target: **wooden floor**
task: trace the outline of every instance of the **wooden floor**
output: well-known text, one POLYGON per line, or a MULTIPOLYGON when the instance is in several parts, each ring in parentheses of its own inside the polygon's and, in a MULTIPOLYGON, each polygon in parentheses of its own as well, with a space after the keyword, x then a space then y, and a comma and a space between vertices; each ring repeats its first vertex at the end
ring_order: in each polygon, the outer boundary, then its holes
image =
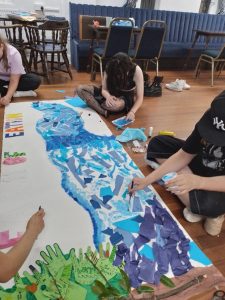
MULTIPOLYGON (((180 72, 176 71, 170 72, 166 71, 162 71, 160 75, 164 76, 163 89, 163 93, 162 97, 152 98, 145 98, 142 106, 136 115, 136 120, 131 127, 145 127, 147 133, 150 126, 154 126, 154 131, 153 135, 155 135, 161 130, 165 130, 174 131, 179 138, 186 138, 192 130, 194 125, 203 113, 209 106, 214 97, 220 93, 225 88, 225 74, 216 79, 214 87, 210 87, 210 72, 205 71, 201 74, 200 79, 193 79, 193 71, 180 72), (174 92, 164 88, 164 84, 175 80, 175 78, 186 79, 191 86, 190 90, 179 92, 174 92)), ((222 232, 219 237, 211 237, 205 233, 201 223, 193 224, 186 222, 182 216, 182 211, 183 207, 177 198, 171 195, 158 185, 154 184, 155 188, 178 220, 198 245, 211 260, 216 267, 225 275, 225 223, 222 232)), ((44 82, 38 90, 38 99, 61 99, 65 96, 72 96, 75 87, 80 84, 89 83, 90 74, 73 72, 74 79, 71 81, 67 75, 63 73, 56 73, 50 84, 44 82), (65 93, 59 93, 55 90, 65 90, 65 93)), ((145 164, 143 154, 136 154, 127 148, 128 152, 144 174, 146 175, 152 170, 145 164)), ((115 135, 120 134, 110 122, 114 118, 110 116, 106 122, 115 135)), ((0 107, 0 130, 2 134, 2 128, 4 109, 0 107)), ((32 100, 27 98, 22 99, 16 98, 14 102, 32 100)), ((100 83, 99 76, 97 76, 96 84, 100 83)), ((150 72, 150 78, 154 76, 153 72, 150 72)), ((0 148, 2 144, 2 136, 1 134, 0 148)))

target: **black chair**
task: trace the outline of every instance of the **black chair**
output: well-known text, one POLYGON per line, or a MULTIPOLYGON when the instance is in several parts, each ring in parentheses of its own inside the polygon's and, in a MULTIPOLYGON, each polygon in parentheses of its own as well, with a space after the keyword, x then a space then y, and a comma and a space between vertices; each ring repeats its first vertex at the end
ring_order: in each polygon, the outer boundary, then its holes
POLYGON ((219 72, 218 77, 224 67, 225 61, 225 43, 220 50, 209 50, 211 49, 203 50, 205 51, 201 54, 196 67, 195 71, 195 75, 196 79, 199 75, 200 73, 200 65, 202 61, 211 64, 211 86, 213 86, 214 82, 214 71, 216 68, 216 66, 219 70, 219 72))
POLYGON ((26 46, 25 42, 23 38, 23 25, 19 24, 14 24, 16 25, 1 25, 0 28, 0 35, 4 38, 13 46, 20 52, 22 59, 23 64, 26 71, 26 72, 30 73, 30 69, 26 54, 26 46))
POLYGON ((69 30, 69 21, 47 21, 39 26, 34 26, 26 25, 26 34, 28 41, 28 46, 26 47, 30 49, 30 60, 29 62, 30 66, 34 65, 34 69, 37 74, 44 76, 49 80, 49 73, 48 62, 51 66, 51 71, 55 70, 62 71, 68 73, 72 80, 72 75, 67 54, 67 42, 69 30), (42 72, 37 72, 37 66, 38 62, 42 64, 42 72), (57 60, 54 59, 56 54, 57 60), (48 56, 52 56, 51 57, 50 61, 48 56), (37 59, 40 55, 40 60, 37 59), (66 68, 62 68, 63 65, 66 68))
POLYGON ((96 72, 95 67, 96 69, 96 64, 100 64, 100 70, 101 78, 103 78, 103 68, 102 64, 103 60, 111 58, 114 55, 119 52, 123 52, 128 54, 129 49, 132 35, 133 27, 134 25, 132 20, 131 19, 123 18, 114 18, 111 22, 109 27, 107 36, 104 48, 96 48, 93 50, 92 59, 91 76, 91 80, 95 80, 96 72))
POLYGON ((159 60, 163 44, 166 31, 166 25, 164 21, 154 20, 148 20, 143 24, 140 35, 139 34, 139 39, 135 48, 136 49, 131 49, 129 52, 129 56, 134 60, 139 60, 144 62, 144 68, 143 66, 144 71, 146 71, 148 67, 149 62, 155 63, 156 67, 156 74, 158 77, 159 68, 158 63, 159 65, 159 60))

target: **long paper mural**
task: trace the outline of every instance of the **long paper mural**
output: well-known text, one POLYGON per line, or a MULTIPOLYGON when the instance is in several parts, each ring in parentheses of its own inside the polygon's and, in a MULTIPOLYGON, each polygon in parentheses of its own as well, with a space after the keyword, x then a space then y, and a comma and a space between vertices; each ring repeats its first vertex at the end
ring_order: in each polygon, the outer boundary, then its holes
POLYGON ((130 198, 128 191, 128 185, 134 176, 142 176, 140 171, 98 115, 87 107, 79 98, 62 101, 49 101, 11 104, 6 108, 3 132, 3 142, 0 197, 1 201, 0 224, 0 249, 12 246, 20 237, 30 215, 41 205, 46 210, 46 225, 19 274, 15 278, 14 288, 6 289, 8 285, 0 288, 0 299, 75 299, 79 300, 98 299, 109 296, 119 299, 128 297, 132 288, 154 294, 154 287, 161 283, 174 288, 172 279, 176 276, 181 276, 193 269, 211 267, 211 262, 186 233, 169 211, 153 188, 149 187, 130 198), (149 282, 153 288, 148 287, 144 284, 149 282))

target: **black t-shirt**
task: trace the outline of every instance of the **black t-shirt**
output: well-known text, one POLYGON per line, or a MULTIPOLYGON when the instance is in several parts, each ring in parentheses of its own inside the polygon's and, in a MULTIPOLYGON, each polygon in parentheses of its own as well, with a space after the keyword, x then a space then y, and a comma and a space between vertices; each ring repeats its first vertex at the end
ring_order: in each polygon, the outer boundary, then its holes
POLYGON ((190 165, 191 168, 194 172, 196 174, 209 177, 216 176, 225 175, 225 147, 217 146, 210 143, 201 137, 198 130, 196 126, 191 135, 187 139, 182 148, 186 152, 192 154, 197 154, 190 165))

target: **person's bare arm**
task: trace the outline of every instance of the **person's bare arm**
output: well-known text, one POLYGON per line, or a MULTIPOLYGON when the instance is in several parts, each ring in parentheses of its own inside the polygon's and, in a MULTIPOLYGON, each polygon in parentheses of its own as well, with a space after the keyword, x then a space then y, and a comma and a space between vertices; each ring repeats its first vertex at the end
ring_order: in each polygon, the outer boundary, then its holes
POLYGON ((136 96, 134 104, 130 111, 129 111, 127 115, 127 119, 131 119, 131 120, 135 119, 135 114, 141 106, 143 102, 144 90, 144 84, 143 73, 140 67, 137 64, 136 69, 134 76, 134 81, 136 85, 136 96))
POLYGON ((22 237, 18 242, 11 250, 6 253, 0 252, 0 282, 6 282, 12 278, 18 271, 26 259, 29 254, 32 247, 39 234, 44 227, 44 220, 43 220, 45 213, 43 209, 41 209, 33 215, 28 222, 27 225, 26 231, 22 237))
POLYGON ((181 170, 189 164, 194 157, 195 155, 187 153, 181 149, 180 150, 170 157, 157 169, 144 178, 135 178, 133 179, 134 185, 133 189, 129 188, 131 192, 138 190, 144 189, 147 186, 162 178, 162 176, 172 171, 177 172, 181 170))
POLYGON ((8 90, 6 95, 2 97, 1 96, 0 103, 0 104, 5 106, 9 104, 11 101, 12 97, 18 86, 21 75, 19 74, 11 74, 9 82, 8 90))

